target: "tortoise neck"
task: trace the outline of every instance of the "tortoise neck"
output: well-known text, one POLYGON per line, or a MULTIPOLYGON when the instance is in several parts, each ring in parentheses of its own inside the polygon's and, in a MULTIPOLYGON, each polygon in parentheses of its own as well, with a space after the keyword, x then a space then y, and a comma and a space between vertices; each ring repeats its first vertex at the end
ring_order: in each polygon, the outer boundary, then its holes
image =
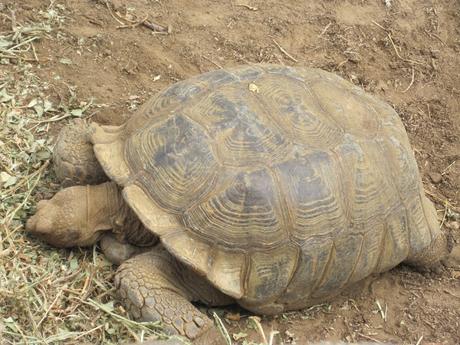
POLYGON ((113 223, 112 219, 117 215, 119 209, 123 207, 124 202, 120 192, 116 184, 112 182, 108 182, 97 185, 88 185, 86 194, 87 198, 86 202, 87 204, 87 228, 96 231, 111 230, 113 227, 113 223))
POLYGON ((110 228, 118 241, 122 243, 127 243, 138 246, 152 246, 158 241, 157 237, 141 223, 135 212, 131 209, 124 199, 117 184, 110 182, 106 183, 107 203, 107 213, 110 219, 110 228))

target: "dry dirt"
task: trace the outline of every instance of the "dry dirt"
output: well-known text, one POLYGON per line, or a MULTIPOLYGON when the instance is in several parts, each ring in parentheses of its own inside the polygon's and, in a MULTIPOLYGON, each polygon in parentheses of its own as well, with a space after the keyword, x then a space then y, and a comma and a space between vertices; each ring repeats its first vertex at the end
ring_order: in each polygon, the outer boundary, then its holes
MULTIPOLYGON (((251 62, 269 62, 297 66, 312 66, 335 72, 393 105, 403 119, 417 158, 427 193, 436 204, 444 231, 452 235, 455 252, 438 273, 420 273, 403 266, 379 276, 371 278, 327 304, 304 311, 261 320, 267 334, 276 329, 286 343, 303 344, 310 341, 328 340, 389 342, 399 344, 460 344, 460 265, 458 217, 460 201, 460 3, 456 0, 328 0, 322 1, 228 0, 224 1, 200 0, 113 0, 112 14, 104 1, 86 0, 71 1, 57 0, 64 6, 65 22, 59 33, 34 45, 40 61, 39 73, 41 80, 50 84, 50 96, 56 99, 69 97, 69 85, 75 86, 77 97, 83 99, 94 98, 95 103, 104 105, 95 112, 92 120, 107 123, 120 123, 129 118, 138 106, 156 92, 177 81, 213 69, 251 62), (159 34, 142 25, 118 28, 117 14, 135 22, 148 16, 150 21, 172 28, 171 34, 159 34)), ((261 341, 259 334, 249 325, 245 311, 228 309, 223 312, 224 319, 241 319, 227 322, 230 334, 247 333, 239 342, 250 339, 261 341)), ((50 5, 46 0, 2 1, 15 7, 18 20, 33 20, 38 10, 50 5)), ((54 123, 50 135, 54 134, 65 121, 54 123)))

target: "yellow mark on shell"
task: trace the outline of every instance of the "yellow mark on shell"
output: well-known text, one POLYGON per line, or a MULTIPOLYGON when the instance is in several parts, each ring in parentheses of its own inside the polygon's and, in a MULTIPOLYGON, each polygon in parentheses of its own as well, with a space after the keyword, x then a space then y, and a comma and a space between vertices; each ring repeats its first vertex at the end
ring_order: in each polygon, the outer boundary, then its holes
POLYGON ((248 88, 249 88, 250 91, 255 93, 259 93, 260 91, 259 92, 259 87, 255 84, 254 83, 250 83, 248 88))

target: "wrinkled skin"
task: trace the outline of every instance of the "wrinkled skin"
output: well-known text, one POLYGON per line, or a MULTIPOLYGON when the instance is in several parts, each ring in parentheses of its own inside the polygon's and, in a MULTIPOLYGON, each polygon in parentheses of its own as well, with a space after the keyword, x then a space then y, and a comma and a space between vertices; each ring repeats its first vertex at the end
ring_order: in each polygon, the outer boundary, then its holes
POLYGON ((40 201, 37 206, 37 211, 35 215, 29 219, 26 225, 26 230, 37 237, 54 246, 59 247, 89 246, 95 244, 105 231, 112 229, 111 218, 113 218, 116 212, 117 205, 121 202, 115 193, 116 187, 111 183, 105 183, 100 185, 89 188, 86 186, 75 186, 64 189, 57 193, 52 199, 40 201), (110 204, 107 201, 107 195, 112 195, 110 204))

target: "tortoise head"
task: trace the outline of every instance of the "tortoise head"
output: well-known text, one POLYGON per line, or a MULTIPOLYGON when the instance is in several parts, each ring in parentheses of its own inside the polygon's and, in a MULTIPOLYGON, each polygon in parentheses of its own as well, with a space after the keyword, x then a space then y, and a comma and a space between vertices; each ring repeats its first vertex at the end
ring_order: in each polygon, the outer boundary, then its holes
POLYGON ((40 201, 37 206, 37 213, 27 221, 26 230, 32 234, 42 239, 46 242, 57 247, 90 246, 97 242, 104 231, 112 229, 111 222, 110 204, 107 199, 108 193, 105 184, 95 186, 75 186, 64 189, 57 193, 52 199, 40 201))

